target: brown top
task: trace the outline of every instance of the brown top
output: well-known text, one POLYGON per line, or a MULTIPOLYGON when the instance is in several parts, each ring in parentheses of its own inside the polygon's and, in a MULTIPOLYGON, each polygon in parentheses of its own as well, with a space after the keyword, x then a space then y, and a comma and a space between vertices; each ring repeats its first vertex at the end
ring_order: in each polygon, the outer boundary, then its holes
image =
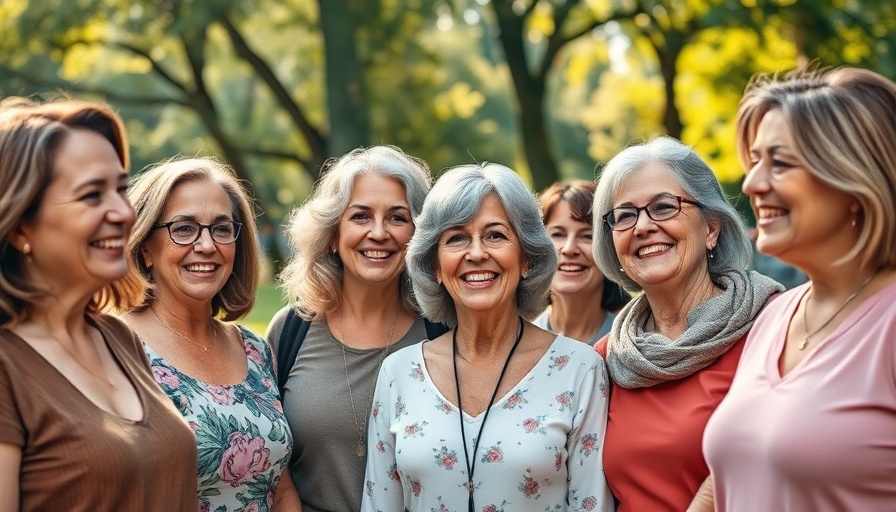
POLYGON ((168 398, 154 382, 144 352, 132 332, 117 319, 103 316, 93 319, 113 356, 139 395, 144 413, 142 421, 130 421, 100 409, 28 344, 7 329, 0 329, 0 442, 22 446, 20 474, 20 508, 21 512, 42 511, 194 511, 198 509, 196 469, 197 465, 195 436, 168 398))

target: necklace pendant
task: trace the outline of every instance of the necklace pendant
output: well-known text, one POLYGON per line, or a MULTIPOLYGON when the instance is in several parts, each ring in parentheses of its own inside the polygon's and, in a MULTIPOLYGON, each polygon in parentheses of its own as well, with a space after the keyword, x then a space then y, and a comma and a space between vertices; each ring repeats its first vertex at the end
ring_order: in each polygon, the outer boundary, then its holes
POLYGON ((356 455, 360 458, 365 456, 366 452, 365 442, 363 440, 359 439, 359 440, 356 447, 356 455))
POLYGON ((467 487, 470 494, 472 494, 474 491, 474 484, 472 480, 473 479, 469 479, 467 483, 467 487))
POLYGON ((808 339, 804 339, 798 346, 799 351, 800 350, 804 350, 806 347, 808 343, 808 339))

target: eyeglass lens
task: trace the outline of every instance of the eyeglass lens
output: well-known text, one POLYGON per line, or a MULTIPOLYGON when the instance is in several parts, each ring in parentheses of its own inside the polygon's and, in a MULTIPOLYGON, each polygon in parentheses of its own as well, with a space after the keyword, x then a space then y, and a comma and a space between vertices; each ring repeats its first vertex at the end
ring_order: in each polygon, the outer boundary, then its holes
POLYGON ((171 238, 176 244, 186 245, 194 243, 200 238, 202 229, 207 228, 213 240, 218 243, 227 244, 235 242, 239 234, 240 226, 238 223, 230 221, 217 223, 210 225, 202 225, 192 221, 186 220, 184 221, 178 221, 168 224, 168 230, 171 238))
POLYGON ((606 217, 608 223, 613 230, 625 230, 634 226, 637 222, 638 216, 642 210, 646 212, 650 219, 657 221, 667 220, 677 215, 681 210, 682 201, 680 197, 664 194, 654 199, 644 207, 621 207, 613 209, 606 217))

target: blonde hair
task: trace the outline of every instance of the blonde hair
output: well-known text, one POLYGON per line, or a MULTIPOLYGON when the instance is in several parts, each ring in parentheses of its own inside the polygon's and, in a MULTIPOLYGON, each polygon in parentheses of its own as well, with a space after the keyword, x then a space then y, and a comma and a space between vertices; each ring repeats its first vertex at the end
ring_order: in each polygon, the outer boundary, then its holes
POLYGON ((794 142, 796 151, 810 173, 828 186, 852 196, 861 204, 859 237, 855 247, 835 263, 842 264, 858 258, 861 264, 873 268, 896 267, 896 83, 872 71, 849 66, 831 69, 802 68, 783 75, 757 75, 748 86, 737 113, 737 151, 744 169, 750 169, 750 149, 756 137, 761 119, 771 110, 780 110, 794 142))
POLYGON ((244 317, 253 307, 260 274, 260 250, 252 200, 230 167, 210 158, 171 159, 148 168, 130 183, 128 194, 136 213, 136 220, 128 245, 129 270, 127 276, 113 285, 117 293, 115 307, 123 311, 146 309, 154 299, 151 272, 140 252, 159 222, 172 192, 183 183, 207 182, 211 186, 221 186, 229 197, 234 221, 242 224, 240 234, 235 243, 235 251, 232 275, 212 300, 212 315, 230 321, 244 317))
MULTIPOLYGON (((0 189, 0 326, 24 319, 27 309, 48 292, 39 288, 28 279, 23 263, 24 255, 10 241, 10 236, 17 227, 34 219, 41 206, 46 188, 55 180, 56 151, 73 130, 87 130, 97 133, 111 143, 123 168, 129 167, 129 151, 123 123, 119 116, 106 105, 74 100, 65 100, 43 104, 22 98, 13 97, 0 101, 0 181, 3 185, 0 189)), ((104 287, 95 294, 86 309, 90 313, 97 312, 115 299, 109 287, 104 287)))

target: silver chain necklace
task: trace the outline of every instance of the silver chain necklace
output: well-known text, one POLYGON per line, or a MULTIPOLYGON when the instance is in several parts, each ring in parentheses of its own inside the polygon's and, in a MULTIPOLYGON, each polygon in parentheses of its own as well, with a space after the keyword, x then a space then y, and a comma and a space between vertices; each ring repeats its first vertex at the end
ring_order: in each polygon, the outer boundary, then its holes
POLYGON ((347 341, 344 329, 344 318, 340 312, 339 327, 341 340, 338 340, 342 351, 346 383, 348 388, 352 412, 358 438, 356 449, 356 454, 359 458, 363 458, 366 454, 366 435, 367 423, 366 418, 369 416, 372 405, 372 399, 379 368, 381 367, 384 360, 393 345, 392 340, 400 311, 400 309, 396 309, 396 312, 381 356, 373 374, 373 384, 371 385, 368 397, 365 420, 362 425, 358 418, 349 375, 345 345, 347 341))

